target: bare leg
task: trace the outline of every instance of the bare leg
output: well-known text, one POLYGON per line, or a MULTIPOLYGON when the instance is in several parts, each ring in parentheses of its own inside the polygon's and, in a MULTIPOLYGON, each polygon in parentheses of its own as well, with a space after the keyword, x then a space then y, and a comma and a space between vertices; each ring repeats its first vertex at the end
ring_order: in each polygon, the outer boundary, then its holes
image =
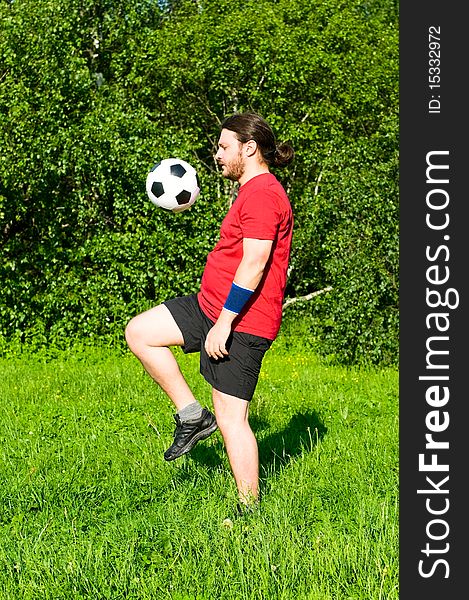
POLYGON ((127 343, 130 349, 140 361, 147 372, 152 378, 158 384, 174 403, 179 412, 186 406, 196 401, 180 370, 176 360, 168 346, 181 346, 185 343, 182 334, 179 328, 167 307, 162 304, 136 316, 128 323, 125 333, 127 343))
POLYGON ((240 502, 247 504, 258 499, 258 489, 259 467, 257 442, 248 422, 248 414, 249 402, 213 389, 212 395, 217 423, 223 437, 227 453, 238 491, 240 502))

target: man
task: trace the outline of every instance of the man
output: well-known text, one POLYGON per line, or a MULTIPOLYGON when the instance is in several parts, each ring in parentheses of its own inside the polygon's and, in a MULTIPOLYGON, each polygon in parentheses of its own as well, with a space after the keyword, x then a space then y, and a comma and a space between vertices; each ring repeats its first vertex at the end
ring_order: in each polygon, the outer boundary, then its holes
POLYGON ((292 237, 293 215, 287 195, 281 184, 270 171, 271 167, 284 167, 292 161, 295 152, 289 144, 277 144, 271 128, 263 118, 254 113, 238 113, 223 121, 216 156, 223 176, 239 183, 238 196, 225 217, 220 230, 220 239, 207 259, 198 294, 171 299, 133 318, 126 327, 126 342, 148 373, 161 387, 176 406, 174 441, 164 455, 165 461, 173 460, 190 451, 196 443, 220 429, 237 487, 241 507, 246 508, 257 502, 259 472, 257 443, 248 421, 248 408, 257 383, 263 357, 279 331, 292 237), (212 398, 215 415, 198 403, 181 372, 169 346, 180 346, 185 353, 200 351, 200 372, 212 387, 212 398))

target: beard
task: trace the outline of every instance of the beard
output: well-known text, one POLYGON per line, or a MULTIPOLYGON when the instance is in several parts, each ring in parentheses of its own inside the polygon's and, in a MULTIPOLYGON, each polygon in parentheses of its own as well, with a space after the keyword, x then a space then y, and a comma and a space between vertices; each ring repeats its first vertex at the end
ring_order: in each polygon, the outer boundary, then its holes
POLYGON ((241 178, 245 171, 244 163, 242 157, 242 153, 240 152, 237 158, 228 163, 224 164, 226 171, 222 173, 223 177, 224 177, 233 181, 237 181, 241 178))

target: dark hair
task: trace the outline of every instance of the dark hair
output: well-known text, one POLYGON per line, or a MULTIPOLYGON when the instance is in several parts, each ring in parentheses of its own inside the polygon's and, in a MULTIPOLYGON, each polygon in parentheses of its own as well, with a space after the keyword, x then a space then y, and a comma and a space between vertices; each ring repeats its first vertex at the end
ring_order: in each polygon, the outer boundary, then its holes
POLYGON ((294 151, 292 146, 288 143, 277 143, 273 132, 270 126, 260 115, 250 112, 237 113, 225 119, 222 123, 222 129, 227 129, 236 133, 236 137, 241 143, 245 143, 250 140, 254 140, 257 144, 260 150, 263 160, 270 166, 278 167, 282 168, 291 163, 294 157, 294 151))

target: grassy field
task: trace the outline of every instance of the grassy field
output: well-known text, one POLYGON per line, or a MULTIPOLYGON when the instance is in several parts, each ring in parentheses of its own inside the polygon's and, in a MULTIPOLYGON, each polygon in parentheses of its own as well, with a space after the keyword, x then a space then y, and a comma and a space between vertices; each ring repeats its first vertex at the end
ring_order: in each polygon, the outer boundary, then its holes
MULTIPOLYGON (((219 431, 196 447, 191 454, 173 463, 165 463, 162 454, 172 440, 174 411, 168 399, 154 385, 133 356, 104 349, 59 354, 52 358, 25 355, 0 359, 0 600, 150 599, 185 600, 398 600, 398 375, 396 370, 359 370, 327 366, 314 356, 276 343, 265 357, 262 374, 251 407, 251 423, 260 445, 262 510, 257 514, 237 519, 234 515, 235 489, 219 431)), ((185 356, 176 349, 180 364, 201 403, 210 407, 210 388, 198 373, 198 356, 185 356)))

